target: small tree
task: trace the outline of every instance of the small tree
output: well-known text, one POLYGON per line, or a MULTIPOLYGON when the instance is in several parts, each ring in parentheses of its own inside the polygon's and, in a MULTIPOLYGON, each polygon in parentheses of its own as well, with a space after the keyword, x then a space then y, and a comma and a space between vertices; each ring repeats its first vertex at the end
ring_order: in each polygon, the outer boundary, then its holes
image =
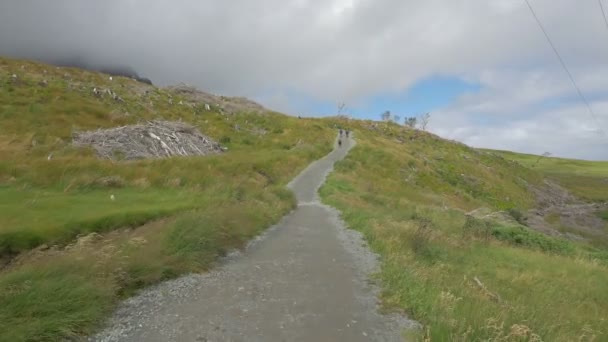
POLYGON ((417 123, 417 118, 415 117, 406 117, 404 121, 404 124, 409 127, 414 129, 417 123))
POLYGON ((426 129, 430 119, 430 113, 426 113, 420 116, 419 120, 420 126, 422 130, 426 131, 426 129))
POLYGON ((393 121, 398 124, 400 123, 401 117, 398 115, 394 115, 393 117, 393 121))
POLYGON ((381 117, 382 121, 389 121, 391 118, 391 112, 388 110, 387 110, 381 114, 381 117))

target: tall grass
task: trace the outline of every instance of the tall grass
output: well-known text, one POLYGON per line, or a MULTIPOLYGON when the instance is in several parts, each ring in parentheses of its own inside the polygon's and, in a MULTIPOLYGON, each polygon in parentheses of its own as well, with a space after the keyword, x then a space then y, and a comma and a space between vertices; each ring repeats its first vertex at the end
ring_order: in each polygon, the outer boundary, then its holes
POLYGON ((461 145, 452 146, 429 135, 424 138, 403 139, 410 134, 425 134, 420 132, 400 132, 400 128, 390 126, 384 131, 368 129, 364 126, 356 133, 358 144, 343 162, 339 163, 321 190, 322 198, 342 211, 345 220, 351 228, 361 231, 383 260, 380 276, 383 281, 382 299, 385 307, 406 313, 424 325, 418 338, 429 341, 594 341, 606 339, 606 318, 608 314, 608 294, 605 290, 608 275, 606 251, 560 239, 551 238, 520 225, 477 219, 465 214, 467 210, 484 207, 495 210, 516 208, 525 209, 533 205, 533 195, 527 192, 526 184, 539 184, 542 178, 534 171, 527 170, 520 165, 484 152, 474 152, 461 145))
POLYGON ((21 265, 14 266, 0 273, 0 340, 13 341, 45 341, 76 337, 93 331, 110 312, 118 300, 145 286, 186 273, 203 271, 211 267, 214 261, 231 249, 241 248, 247 240, 275 222, 293 207, 293 200, 287 191, 275 187, 266 190, 254 189, 244 192, 253 199, 244 201, 235 197, 210 204, 204 208, 183 213, 167 220, 150 223, 134 230, 119 230, 90 242, 84 239, 64 250, 51 253, 46 257, 32 256, 21 265))

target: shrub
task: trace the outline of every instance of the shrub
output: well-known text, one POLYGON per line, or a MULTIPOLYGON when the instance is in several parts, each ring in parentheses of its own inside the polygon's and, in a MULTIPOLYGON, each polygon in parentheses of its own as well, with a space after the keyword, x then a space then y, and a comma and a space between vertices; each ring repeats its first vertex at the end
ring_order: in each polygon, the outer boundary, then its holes
POLYGON ((496 239, 507 242, 514 245, 522 246, 541 250, 545 252, 550 252, 560 254, 568 255, 573 253, 575 249, 573 245, 569 241, 561 239, 549 237, 544 234, 536 232, 528 228, 519 226, 518 227, 495 226, 492 231, 492 234, 496 239))

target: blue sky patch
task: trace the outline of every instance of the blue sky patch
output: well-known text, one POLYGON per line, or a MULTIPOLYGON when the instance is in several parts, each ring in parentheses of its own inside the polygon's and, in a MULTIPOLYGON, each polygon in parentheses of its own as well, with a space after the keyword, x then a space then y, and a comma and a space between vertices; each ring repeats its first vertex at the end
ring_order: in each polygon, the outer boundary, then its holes
POLYGON ((439 76, 425 79, 416 83, 414 86, 407 90, 399 93, 376 96, 364 102, 364 105, 354 109, 353 114, 355 117, 368 119, 379 119, 381 113, 389 109, 393 114, 398 115, 402 118, 409 116, 417 116, 426 112, 430 112, 448 105, 465 93, 477 92, 481 87, 477 84, 473 84, 456 77, 443 77, 439 76))
MULTIPOLYGON (((389 110, 394 114, 403 118, 407 116, 416 116, 423 113, 432 111, 446 106, 465 93, 476 92, 480 89, 480 85, 466 82, 459 78, 455 77, 438 76, 428 78, 416 83, 409 89, 401 92, 381 94, 359 101, 355 104, 346 103, 346 112, 359 119, 371 119, 378 120, 382 112, 389 110)), ((280 97, 288 104, 288 108, 277 108, 277 110, 286 110, 293 115, 314 116, 323 116, 332 115, 337 112, 337 103, 326 101, 317 101, 308 96, 291 91, 283 92, 280 97)), ((273 96, 270 92, 256 98, 263 103, 273 103, 273 96)))

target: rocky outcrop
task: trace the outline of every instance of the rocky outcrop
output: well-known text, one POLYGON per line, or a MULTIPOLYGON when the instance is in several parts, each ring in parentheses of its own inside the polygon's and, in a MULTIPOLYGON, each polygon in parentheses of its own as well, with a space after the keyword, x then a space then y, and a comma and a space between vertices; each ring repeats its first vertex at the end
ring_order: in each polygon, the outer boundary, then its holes
POLYGON ((132 125, 108 129, 102 129, 95 131, 79 132, 74 135, 73 144, 77 146, 91 146, 100 157, 115 160, 152 159, 164 158, 176 156, 197 156, 221 153, 225 150, 217 143, 210 138, 202 134, 193 126, 179 122, 161 121, 151 121, 144 124, 132 125))

